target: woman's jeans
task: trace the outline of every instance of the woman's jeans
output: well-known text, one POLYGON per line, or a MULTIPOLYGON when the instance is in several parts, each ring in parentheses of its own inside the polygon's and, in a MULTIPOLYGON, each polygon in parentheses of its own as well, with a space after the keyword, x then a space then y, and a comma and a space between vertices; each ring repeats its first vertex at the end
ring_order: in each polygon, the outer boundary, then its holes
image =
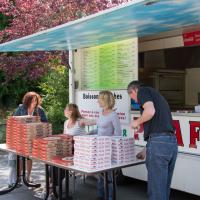
MULTIPOLYGON (((98 178, 97 187, 97 196, 100 198, 104 199, 104 193, 105 195, 104 190, 104 176, 100 174, 98 178)), ((109 200, 110 200, 114 199, 112 198, 113 196, 113 192, 112 179, 112 173, 110 172, 108 172, 108 177, 109 185, 108 183, 109 200)))
POLYGON ((170 192, 170 187, 173 173, 177 156, 178 149, 176 137, 175 135, 166 133, 161 133, 157 134, 153 134, 153 136, 150 136, 147 144, 146 165, 148 173, 148 199, 151 200, 169 200, 170 192))

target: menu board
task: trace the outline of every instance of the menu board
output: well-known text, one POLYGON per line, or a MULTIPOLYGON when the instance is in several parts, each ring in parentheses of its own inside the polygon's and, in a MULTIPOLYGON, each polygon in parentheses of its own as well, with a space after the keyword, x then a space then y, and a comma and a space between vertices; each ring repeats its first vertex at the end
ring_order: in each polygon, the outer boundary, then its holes
POLYGON ((126 89, 128 83, 134 80, 138 80, 138 42, 137 38, 116 42, 105 44, 98 46, 83 49, 83 54, 82 61, 83 65, 81 74, 82 80, 82 89, 87 90, 111 89, 126 89))

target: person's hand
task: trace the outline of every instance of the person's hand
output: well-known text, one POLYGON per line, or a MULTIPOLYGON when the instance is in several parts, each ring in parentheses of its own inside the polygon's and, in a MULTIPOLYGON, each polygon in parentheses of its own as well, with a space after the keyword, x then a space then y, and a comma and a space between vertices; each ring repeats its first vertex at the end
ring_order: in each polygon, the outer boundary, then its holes
POLYGON ((140 126, 137 120, 133 120, 130 125, 130 128, 135 130, 139 129, 139 125, 140 126))
POLYGON ((139 159, 144 160, 146 156, 146 147, 144 147, 142 151, 137 154, 136 157, 139 159))
POLYGON ((86 125, 84 119, 81 119, 79 122, 79 126, 84 127, 86 125))

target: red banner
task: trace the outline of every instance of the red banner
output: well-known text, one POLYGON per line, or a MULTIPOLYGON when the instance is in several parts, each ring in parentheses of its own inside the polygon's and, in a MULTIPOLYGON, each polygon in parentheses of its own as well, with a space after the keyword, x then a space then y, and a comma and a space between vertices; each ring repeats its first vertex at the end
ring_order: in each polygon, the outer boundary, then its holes
POLYGON ((183 34, 183 38, 184 46, 187 46, 200 45, 200 31, 196 31, 192 32, 186 33, 183 34))

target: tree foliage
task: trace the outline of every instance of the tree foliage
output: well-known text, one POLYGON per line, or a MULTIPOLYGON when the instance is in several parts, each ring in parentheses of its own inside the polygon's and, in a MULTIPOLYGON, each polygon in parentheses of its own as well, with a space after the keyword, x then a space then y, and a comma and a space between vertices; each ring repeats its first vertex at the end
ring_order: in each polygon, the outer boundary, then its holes
MULTIPOLYGON (((0 31, 0 43, 19 38, 30 34, 62 24, 82 17, 86 15, 92 14, 119 4, 128 1, 128 0, 60 0, 0 0, 0 20, 1 24, 0 29, 4 29, 0 31)), ((0 79, 3 85, 6 85, 9 81, 13 79, 20 74, 25 71, 27 72, 27 80, 32 79, 36 77, 41 75, 45 70, 45 63, 53 56, 61 56, 60 52, 54 52, 50 53, 46 52, 34 52, 30 53, 0 53, 0 73, 5 75, 5 80, 0 79)))
POLYGON ((64 109, 66 105, 68 102, 68 70, 65 66, 59 65, 59 60, 55 58, 54 62, 58 64, 56 68, 51 68, 49 72, 44 76, 40 82, 39 87, 40 90, 43 95, 43 99, 42 104, 43 106, 47 112, 49 120, 53 125, 54 134, 55 133, 62 133, 63 129, 63 124, 65 119, 64 114, 64 109))
POLYGON ((85 0, 26 0, 0 0, 0 13, 11 18, 10 22, 6 28, 0 34, 0 41, 6 41, 28 35, 43 30, 74 20, 82 17, 88 15, 98 12, 116 5, 120 3, 127 2, 127 0, 89 0, 91 1, 85 0))
POLYGON ((37 87, 38 83, 43 76, 50 71, 50 69, 57 66, 57 63, 53 62, 54 58, 55 59, 59 60, 59 64, 62 64, 61 60, 61 56, 56 54, 52 56, 52 53, 41 54, 40 52, 33 53, 12 54, 10 56, 0 57, 1 64, 0 73, 0 103, 1 107, 6 106, 4 107, 14 106, 19 103, 20 103, 23 96, 27 91, 33 90, 37 87))
MULTIPOLYGON (((15 39, 32 34, 36 32, 50 28, 100 11, 128 1, 129 0, 0 0, 0 43, 6 42, 15 39)), ((16 99, 16 103, 20 100, 23 94, 28 90, 35 88, 37 82, 51 67, 55 70, 56 62, 50 62, 55 59, 62 60, 66 66, 67 52, 23 52, 21 53, 0 53, 0 106, 9 100, 12 101, 13 97, 16 99)), ((57 74, 54 70, 53 74, 57 74)), ((50 76, 47 80, 50 80, 50 76)))

